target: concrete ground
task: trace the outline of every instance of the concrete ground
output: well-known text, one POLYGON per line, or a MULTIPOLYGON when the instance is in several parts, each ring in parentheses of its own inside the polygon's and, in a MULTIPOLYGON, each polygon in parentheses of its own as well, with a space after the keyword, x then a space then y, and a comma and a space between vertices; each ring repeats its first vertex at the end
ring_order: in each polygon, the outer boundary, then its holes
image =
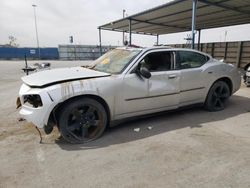
MULTIPOLYGON (((194 108, 160 115, 124 123, 117 127, 108 129, 100 139, 85 145, 71 145, 58 138, 60 134, 55 130, 52 135, 44 136, 44 144, 39 144, 39 138, 38 134, 32 125, 25 121, 18 121, 19 116, 15 106, 15 102, 21 82, 20 78, 23 74, 20 70, 24 63, 20 61, 0 61, 0 162, 0 187, 76 187, 108 187, 124 187, 128 188, 163 187, 193 187, 220 187, 250 187, 250 89, 242 85, 241 89, 231 98, 225 110, 214 113, 205 111, 201 108, 194 108), (135 132, 133 128, 140 128, 140 132, 135 132), (150 125, 152 129, 148 129, 150 125)), ((72 66, 89 63, 87 62, 67 62, 51 61, 53 67, 72 66)))

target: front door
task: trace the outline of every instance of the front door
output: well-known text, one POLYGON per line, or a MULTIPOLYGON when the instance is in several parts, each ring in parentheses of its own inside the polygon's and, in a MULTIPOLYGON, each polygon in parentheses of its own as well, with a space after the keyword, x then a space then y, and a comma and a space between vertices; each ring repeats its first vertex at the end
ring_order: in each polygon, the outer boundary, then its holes
POLYGON ((145 110, 148 106, 149 104, 145 100, 148 95, 148 79, 141 78, 136 75, 136 73, 131 73, 125 75, 122 81, 121 91, 117 92, 120 94, 117 96, 117 100, 115 112, 116 116, 126 117, 129 116, 134 113, 145 110))
POLYGON ((179 101, 180 90, 179 86, 180 82, 180 71, 178 70, 171 70, 167 71, 151 72, 152 77, 149 80, 149 90, 150 104, 151 108, 161 108, 172 109, 178 107, 179 101))
POLYGON ((149 54, 145 57, 147 60, 146 65, 149 70, 150 70, 151 74, 151 76, 149 80, 149 90, 150 108, 154 109, 159 108, 159 110, 162 109, 172 109, 178 107, 179 101, 180 87, 180 71, 178 70, 174 70, 175 66, 175 57, 173 52, 167 51, 162 51, 158 52, 153 52, 149 54))
POLYGON ((143 66, 147 68, 151 73, 151 77, 148 79, 139 76, 135 73, 129 73, 124 76, 122 87, 122 91, 118 99, 119 103, 116 111, 118 116, 126 117, 135 114, 137 115, 144 114, 177 108, 179 103, 179 93, 180 91, 179 86, 180 74, 179 70, 174 70, 174 53, 167 51, 159 51, 155 52, 146 53, 144 57, 140 59, 136 66, 140 67, 143 66))

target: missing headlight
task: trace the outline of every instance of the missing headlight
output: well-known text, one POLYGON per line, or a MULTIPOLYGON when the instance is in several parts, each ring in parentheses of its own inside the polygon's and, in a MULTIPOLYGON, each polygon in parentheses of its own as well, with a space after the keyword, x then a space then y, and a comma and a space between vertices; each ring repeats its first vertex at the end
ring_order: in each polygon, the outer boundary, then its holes
POLYGON ((24 102, 24 104, 27 104, 33 107, 33 108, 37 108, 43 105, 42 102, 40 95, 25 95, 23 96, 24 102))

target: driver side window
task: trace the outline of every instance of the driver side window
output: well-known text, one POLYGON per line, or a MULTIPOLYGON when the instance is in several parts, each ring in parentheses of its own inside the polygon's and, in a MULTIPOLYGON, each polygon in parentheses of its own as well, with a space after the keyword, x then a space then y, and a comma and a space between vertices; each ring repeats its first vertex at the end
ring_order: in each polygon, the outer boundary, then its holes
POLYGON ((154 72, 165 71, 171 70, 173 65, 173 56, 171 52, 154 52, 145 56, 141 62, 140 61, 140 66, 143 67, 147 68, 150 72, 154 72))

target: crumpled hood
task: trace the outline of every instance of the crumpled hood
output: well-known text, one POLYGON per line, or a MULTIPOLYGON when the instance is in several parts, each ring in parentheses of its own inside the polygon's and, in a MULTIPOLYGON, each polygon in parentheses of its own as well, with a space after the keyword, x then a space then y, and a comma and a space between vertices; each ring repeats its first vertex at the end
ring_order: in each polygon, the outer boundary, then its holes
POLYGON ((103 77, 110 76, 110 74, 93 70, 81 67, 72 67, 70 68, 62 68, 47 70, 39 72, 26 76, 22 77, 23 82, 28 85, 32 87, 44 87, 55 84, 64 82, 78 80, 92 78, 103 77))

